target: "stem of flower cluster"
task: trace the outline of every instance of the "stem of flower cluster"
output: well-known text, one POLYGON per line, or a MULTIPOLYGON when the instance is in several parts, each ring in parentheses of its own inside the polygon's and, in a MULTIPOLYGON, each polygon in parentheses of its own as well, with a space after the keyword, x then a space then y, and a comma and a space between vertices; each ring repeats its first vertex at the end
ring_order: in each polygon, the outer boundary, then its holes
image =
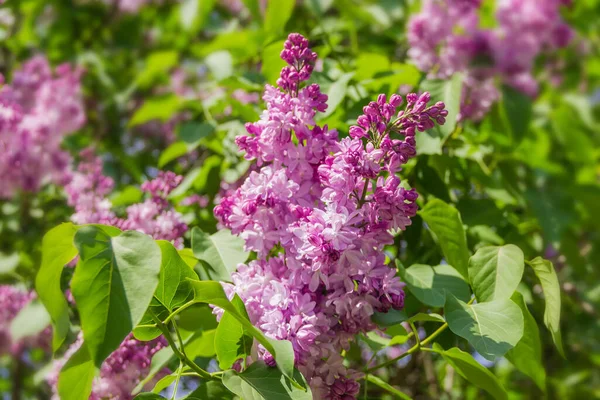
MULTIPOLYGON (((218 378, 214 376, 210 373, 201 368, 186 356, 184 352, 178 348, 172 337, 167 325, 160 320, 151 310, 150 312, 152 317, 156 323, 158 329, 160 329, 163 334, 169 345, 173 350, 175 354, 180 360, 191 368, 195 372, 201 377, 208 380, 218 380, 218 378)), ((181 343, 182 348, 183 350, 183 343, 181 343)), ((179 339, 180 337, 178 332, 179 339)))
MULTIPOLYGON (((415 332, 416 344, 407 351, 401 355, 393 359, 384 362, 380 364, 366 370, 366 373, 369 373, 378 369, 395 364, 399 360, 420 350, 429 351, 435 351, 424 346, 428 344, 441 334, 444 330, 448 328, 448 323, 446 322, 429 336, 421 341, 418 337, 418 333, 414 327, 415 332)), ((469 305, 474 302, 475 298, 473 297, 468 303, 469 305)), ((410 323, 411 327, 415 326, 411 323, 410 323)))

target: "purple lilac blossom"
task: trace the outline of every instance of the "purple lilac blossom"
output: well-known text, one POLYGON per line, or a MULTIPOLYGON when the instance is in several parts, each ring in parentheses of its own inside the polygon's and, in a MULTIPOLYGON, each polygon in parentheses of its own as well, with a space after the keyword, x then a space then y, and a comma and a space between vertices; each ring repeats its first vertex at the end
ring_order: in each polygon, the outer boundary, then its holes
MULTIPOLYGON (((304 85, 310 77, 317 57, 300 34, 290 34, 280 57, 290 65, 283 69, 275 87, 267 85, 263 97, 267 107, 259 121, 246 125, 247 135, 237 137, 236 141, 248 160, 256 160, 257 167, 234 193, 223 198, 214 211, 220 222, 245 240, 246 248, 257 253, 258 259, 247 264, 241 264, 232 276, 233 285, 224 283, 225 290, 231 297, 235 292, 244 300, 251 320, 270 337, 291 340, 295 353, 297 366, 308 380, 316 399, 353 399, 358 395, 360 374, 344 366, 341 351, 348 348, 355 335, 376 329, 371 320, 373 313, 403 308, 404 297, 403 284, 396 275, 395 269, 386 264, 383 245, 393 243, 392 230, 404 230, 417 210, 415 190, 405 189, 396 174, 409 159, 415 156, 415 133, 444 123, 447 112, 442 102, 429 106, 430 94, 407 94, 404 107, 399 108, 404 101, 400 95, 380 96, 364 108, 356 126, 350 128, 350 137, 340 140, 336 131, 316 125, 315 113, 325 111, 327 98, 316 84, 304 85)), ((268 365, 274 365, 273 357, 259 346, 259 355, 268 365)), ((223 310, 215 309, 218 316, 223 310)))
MULTIPOLYGON (((168 344, 162 336, 151 341, 145 342, 138 341, 130 334, 112 354, 103 362, 98 375, 94 380, 92 386, 92 392, 89 398, 91 400, 111 399, 116 400, 130 400, 135 397, 130 393, 149 374, 151 362, 153 355, 168 344)), ((59 400, 57 389, 58 379, 60 371, 70 357, 79 349, 83 342, 83 337, 80 333, 77 339, 64 354, 62 358, 55 361, 51 370, 46 379, 53 393, 52 400, 59 400)), ((165 368, 155 375, 153 379, 144 386, 144 390, 151 390, 158 381, 170 372, 165 368)))
POLYGON ((573 35, 573 30, 561 19, 560 6, 570 4, 564 0, 501 0, 497 2, 496 17, 499 25, 491 29, 480 29, 478 12, 482 1, 472 0, 425 0, 419 13, 412 16, 408 24, 408 40, 411 47, 408 54, 418 68, 427 73, 429 77, 445 79, 459 71, 465 74, 459 119, 480 120, 501 96, 496 84, 500 82, 509 85, 531 97, 535 97, 538 91, 538 84, 533 74, 534 61, 542 54, 568 45, 573 35))
MULTIPOLYGON (((0 88, 0 179, 3 183, 0 187, 0 198, 12 198, 20 192, 36 192, 45 184, 52 183, 63 185, 70 180, 71 156, 60 148, 63 138, 81 128, 86 120, 80 82, 82 70, 73 68, 65 63, 53 70, 44 56, 34 56, 19 69, 15 71, 12 82, 0 88)), ((0 86, 4 80, 0 75, 0 86)))
POLYGON ((181 183, 182 177, 172 172, 160 172, 156 178, 143 184, 140 189, 150 196, 142 202, 127 207, 127 217, 119 218, 112 209, 112 204, 107 197, 114 187, 114 183, 112 179, 103 175, 101 160, 95 156, 89 148, 81 153, 82 160, 70 183, 65 188, 69 204, 76 210, 71 219, 78 224, 84 224, 95 223, 111 225, 123 230, 137 230, 151 236, 157 240, 169 240, 177 247, 183 247, 183 236, 188 228, 182 219, 182 215, 174 209, 167 199, 168 195, 181 183))

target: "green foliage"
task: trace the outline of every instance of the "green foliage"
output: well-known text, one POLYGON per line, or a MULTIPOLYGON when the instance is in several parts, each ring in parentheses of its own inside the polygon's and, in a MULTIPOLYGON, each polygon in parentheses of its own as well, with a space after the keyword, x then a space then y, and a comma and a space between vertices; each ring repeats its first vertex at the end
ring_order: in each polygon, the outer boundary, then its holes
POLYGON ((211 236, 197 228, 192 229, 192 248, 195 256, 198 260, 206 262, 202 264, 204 268, 200 272, 202 277, 206 276, 209 279, 231 281, 231 273, 235 271, 239 263, 243 263, 248 257, 248 253, 244 249, 244 242, 241 238, 234 236, 227 230, 221 230, 211 236))
POLYGON ((528 263, 533 269, 541 284, 544 293, 546 305, 544 315, 544 322, 546 326, 550 331, 555 344, 560 353, 564 356, 560 326, 561 306, 560 288, 554 267, 550 261, 538 257, 528 263))
POLYGON ((445 308, 445 317, 452 332, 468 340, 475 350, 485 358, 492 361, 497 358, 503 356, 509 350, 517 344, 523 335, 524 324, 523 315, 519 307, 511 299, 501 299, 472 305, 464 303, 453 296, 448 296, 445 308))
POLYGON ((97 367, 117 348, 125 337, 141 320, 152 299, 153 293, 159 282, 161 259, 160 249, 151 238, 138 232, 128 231, 112 237, 98 227, 88 226, 79 229, 75 235, 74 242, 79 252, 80 260, 76 268, 71 285, 72 292, 80 312, 85 347, 97 367))
POLYGON ((447 294, 451 294, 460 299, 467 301, 470 295, 469 291, 469 287, 460 274, 452 267, 448 265, 441 265, 433 267, 426 265, 420 265, 416 264, 405 270, 399 264, 400 275, 407 284, 410 291, 424 304, 434 307, 443 307, 446 301, 447 294))
POLYGON ((465 279, 469 276, 467 271, 469 259, 469 253, 464 230, 460 215, 456 209, 440 200, 434 199, 428 203, 419 213, 419 214, 436 236, 448 263, 456 269, 465 279))
POLYGON ((524 257, 522 251, 517 247, 513 245, 506 245, 501 247, 491 246, 481 247, 469 260, 469 269, 468 269, 470 281, 477 299, 482 302, 504 299, 508 299, 517 288, 523 274, 524 266, 524 257))
POLYGON ((308 388, 303 376, 296 370, 294 370, 294 379, 301 383, 302 387, 306 387, 306 389, 302 389, 295 386, 282 374, 280 370, 268 367, 262 362, 255 362, 244 371, 242 373, 238 373, 233 370, 229 370, 224 373, 223 382, 226 387, 234 393, 244 399, 253 400, 270 399, 293 400, 308 400, 313 398, 310 389, 308 388))
POLYGON ((63 342, 67 334, 69 327, 69 320, 67 303, 60 286, 62 270, 67 263, 74 259, 77 253, 73 240, 77 229, 72 223, 65 223, 54 228, 46 234, 43 239, 42 250, 42 261, 40 269, 36 277, 36 291, 51 317, 54 329, 53 340, 53 349, 56 350, 63 342))
POLYGON ((480 364, 469 354, 457 348, 452 348, 449 350, 444 350, 438 345, 434 347, 451 366, 464 378, 471 383, 487 392, 493 397, 498 400, 503 400, 508 399, 508 394, 497 378, 487 369, 480 364))

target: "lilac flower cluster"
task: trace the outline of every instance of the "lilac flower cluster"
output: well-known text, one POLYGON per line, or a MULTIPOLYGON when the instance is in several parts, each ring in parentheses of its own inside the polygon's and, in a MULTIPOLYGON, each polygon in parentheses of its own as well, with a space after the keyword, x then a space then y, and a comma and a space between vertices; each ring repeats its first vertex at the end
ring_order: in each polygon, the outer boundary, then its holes
MULTIPOLYGON (((445 122, 446 111, 443 102, 428 107, 429 94, 409 94, 402 109, 403 98, 395 94, 387 101, 385 94, 368 104, 347 138, 339 140, 337 132, 314 122, 315 113, 325 111, 327 98, 316 84, 302 87, 302 82, 308 80, 316 59, 305 38, 298 34, 290 34, 281 56, 290 65, 283 69, 277 87, 267 85, 263 97, 267 107, 258 122, 246 124, 247 134, 237 138, 238 146, 259 166, 232 195, 223 198, 214 211, 220 222, 245 240, 247 249, 257 252, 258 259, 238 268, 232 276, 233 285, 223 283, 228 294, 237 293, 244 300, 251 320, 270 337, 290 340, 294 348, 297 366, 308 380, 317 399, 353 399, 358 393, 357 373, 344 367, 341 351, 347 348, 356 334, 374 329, 371 319, 373 313, 402 308, 404 299, 403 285, 396 275, 395 269, 386 264, 382 246, 393 243, 392 231, 405 229, 416 212, 417 191, 404 188, 396 174, 409 159, 415 156, 415 133, 445 122)), ((271 366, 275 362, 265 349, 259 349, 259 356, 271 366)))
POLYGON ((161 239, 171 241, 178 247, 183 247, 183 235, 187 230, 187 226, 182 220, 181 214, 174 210, 166 197, 181 183, 182 177, 170 172, 160 172, 155 179, 144 183, 140 188, 150 196, 141 203, 137 203, 127 207, 127 218, 118 218, 112 208, 112 203, 107 197, 114 187, 114 183, 111 178, 103 175, 101 160, 95 156, 91 150, 87 149, 82 152, 82 160, 73 176, 72 180, 65 188, 68 198, 68 203, 75 208, 75 213, 72 217, 72 221, 78 224, 84 224, 95 223, 111 225, 123 230, 137 230, 152 236, 156 240, 161 239))
MULTIPOLYGON (((130 334, 112 354, 103 362, 98 376, 93 380, 92 393, 89 399, 94 400, 108 399, 121 400, 128 400, 133 399, 131 392, 149 373, 153 355, 168 344, 162 336, 146 343, 137 340, 130 334)), ((65 353, 63 358, 55 361, 51 370, 46 379, 53 392, 52 399, 58 400, 57 384, 60 371, 69 358, 80 348, 83 342, 83 337, 80 333, 77 339, 65 353)), ((170 372, 165 368, 154 376, 154 378, 145 385, 144 390, 151 390, 158 381, 170 372)))
MULTIPOLYGON (((0 87, 0 179, 2 183, 0 190, 0 198, 12 198, 21 191, 34 192, 47 183, 65 184, 69 179, 71 158, 68 153, 61 149, 61 142, 65 136, 81 128, 86 120, 80 82, 82 71, 65 64, 57 67, 54 73, 47 60, 42 56, 35 56, 14 72, 12 83, 0 87)), ((3 82, 3 78, 0 74, 0 86, 3 82)))
POLYGON ((0 285, 0 355, 9 354, 18 357, 25 348, 49 348, 49 328, 38 335, 27 337, 17 341, 13 341, 10 331, 11 322, 23 308, 29 304, 36 296, 35 292, 22 290, 10 285, 0 285))
POLYGON ((424 0, 420 13, 412 17, 408 25, 409 56, 420 70, 428 72, 430 76, 444 79, 457 72, 465 72, 465 79, 460 118, 476 120, 481 119, 500 95, 496 85, 497 79, 532 97, 538 93, 538 84, 533 74, 534 63, 540 54, 568 45, 573 35, 572 29, 561 19, 560 6, 569 4, 569 0, 502 0, 497 2, 496 15, 498 26, 492 29, 480 29, 478 13, 482 0, 424 0))

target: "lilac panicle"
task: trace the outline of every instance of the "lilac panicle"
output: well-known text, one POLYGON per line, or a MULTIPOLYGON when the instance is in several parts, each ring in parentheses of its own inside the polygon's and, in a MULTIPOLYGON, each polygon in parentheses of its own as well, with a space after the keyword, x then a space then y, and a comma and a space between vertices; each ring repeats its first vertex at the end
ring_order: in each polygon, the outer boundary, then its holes
POLYGON ((480 120, 501 96, 496 84, 497 79, 532 97, 537 94, 538 84, 533 74, 534 63, 538 56, 568 45, 573 35, 573 30, 561 19, 560 6, 570 4, 564 0, 499 0, 496 9, 497 27, 490 29, 480 29, 478 12, 483 3, 478 0, 425 0, 419 13, 412 16, 408 24, 409 56, 418 68, 428 73, 430 77, 445 79, 457 72, 463 72, 465 76, 459 119, 480 120))
POLYGON ((53 183, 64 185, 70 178, 70 155, 61 149, 61 142, 65 137, 81 128, 86 120, 80 82, 82 70, 72 68, 65 63, 53 71, 48 62, 43 56, 35 56, 23 64, 22 68, 15 70, 12 82, 0 87, 0 179, 3 183, 0 187, 0 198, 13 198, 21 192, 37 192, 44 184, 53 183))
MULTIPOLYGON (((346 138, 340 140, 336 131, 315 123, 315 114, 325 111, 327 98, 316 84, 304 84, 310 77, 316 56, 308 46, 308 41, 299 34, 290 34, 281 55, 288 64, 282 71, 277 87, 266 85, 263 98, 267 105, 258 122, 246 124, 247 134, 235 139, 249 160, 256 160, 257 169, 252 170, 240 187, 223 197, 213 211, 222 224, 244 239, 247 249, 257 252, 257 259, 239 267, 232 275, 233 284, 223 284, 228 295, 238 294, 244 301, 252 322, 270 337, 290 340, 294 348, 297 366, 308 380, 316 399, 353 399, 359 394, 359 374, 345 367, 341 353, 358 333, 372 331, 375 327, 371 320, 373 313, 403 308, 404 298, 403 284, 386 261, 382 251, 385 244, 393 243, 392 231, 406 229, 417 210, 415 189, 406 189, 396 174, 407 161, 416 155, 415 135, 445 122, 447 112, 443 103, 430 104, 430 94, 392 95, 388 100, 384 94, 367 105, 346 138)), ((258 355, 270 365, 274 365, 274 358, 260 346, 258 355)), ((217 316, 223 311, 215 308, 217 316)))

